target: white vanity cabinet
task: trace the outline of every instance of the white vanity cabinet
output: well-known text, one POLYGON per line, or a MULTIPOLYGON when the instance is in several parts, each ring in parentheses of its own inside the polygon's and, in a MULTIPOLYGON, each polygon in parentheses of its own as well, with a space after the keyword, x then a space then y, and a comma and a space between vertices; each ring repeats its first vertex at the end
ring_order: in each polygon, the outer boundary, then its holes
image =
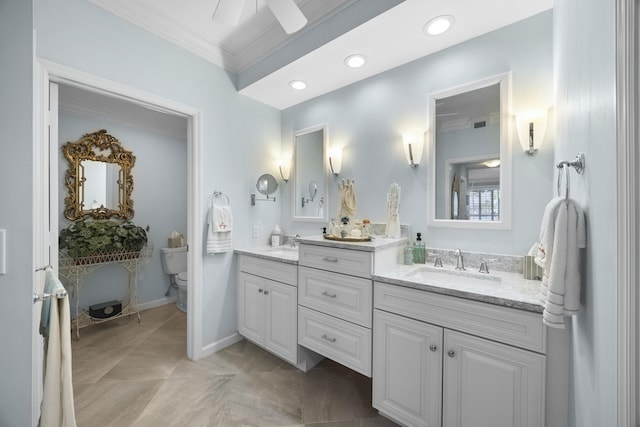
POLYGON ((248 256, 240 255, 238 261, 239 268, 238 279, 238 330, 241 335, 291 363, 297 364, 297 290, 296 286, 297 270, 295 265, 248 256))
POLYGON ((376 282, 374 290, 373 385, 373 406, 387 416, 405 425, 416 426, 541 427, 545 425, 544 403, 546 334, 540 314, 376 282))
POLYGON ((298 287, 298 343, 366 376, 371 377, 373 284, 372 275, 376 268, 385 268, 397 262, 401 248, 402 241, 383 247, 335 247, 301 243, 299 248, 298 287))

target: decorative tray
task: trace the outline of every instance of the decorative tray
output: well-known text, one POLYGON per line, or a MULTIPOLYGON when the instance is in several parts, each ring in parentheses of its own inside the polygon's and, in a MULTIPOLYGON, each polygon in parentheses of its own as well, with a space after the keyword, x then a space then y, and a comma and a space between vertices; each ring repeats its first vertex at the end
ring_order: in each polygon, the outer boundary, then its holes
POLYGON ((370 241, 373 239, 369 236, 361 237, 356 237, 350 236, 342 238, 342 237, 333 236, 325 234, 324 238, 328 240, 338 241, 349 242, 365 242, 370 241))

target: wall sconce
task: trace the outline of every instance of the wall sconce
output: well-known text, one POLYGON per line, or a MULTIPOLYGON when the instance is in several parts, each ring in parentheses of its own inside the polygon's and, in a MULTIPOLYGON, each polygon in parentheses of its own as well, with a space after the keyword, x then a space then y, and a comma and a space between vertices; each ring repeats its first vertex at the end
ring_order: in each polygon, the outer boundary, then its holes
POLYGON ((280 158, 279 158, 277 164, 278 162, 278 167, 281 177, 284 182, 288 182, 290 175, 290 159, 280 158))
POLYGON ((342 157, 343 151, 342 147, 335 146, 330 149, 328 155, 329 166, 331 174, 336 176, 340 173, 342 164, 342 157))
POLYGON ((419 164, 421 160, 423 149, 424 139, 422 134, 410 133, 406 133, 402 135, 403 139, 405 155, 408 162, 411 167, 416 168, 419 164))
POLYGON ((542 144, 546 130, 547 120, 546 110, 539 111, 537 110, 531 110, 517 116, 516 121, 517 130, 519 139, 525 153, 531 156, 535 155, 540 148, 542 144))

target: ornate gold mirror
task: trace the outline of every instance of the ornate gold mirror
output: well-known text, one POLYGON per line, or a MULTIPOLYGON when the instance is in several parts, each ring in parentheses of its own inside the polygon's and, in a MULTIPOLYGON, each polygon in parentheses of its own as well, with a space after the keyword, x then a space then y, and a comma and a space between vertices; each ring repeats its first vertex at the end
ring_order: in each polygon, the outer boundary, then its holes
POLYGON ((131 171, 135 163, 135 157, 131 151, 126 150, 116 138, 108 134, 106 130, 101 130, 96 132, 85 134, 80 140, 67 142, 62 148, 64 155, 68 162, 68 168, 65 175, 65 184, 70 195, 64 199, 65 205, 64 216, 71 221, 88 217, 99 219, 117 218, 122 219, 132 219, 134 215, 133 202, 131 198, 133 187, 133 179, 131 171))

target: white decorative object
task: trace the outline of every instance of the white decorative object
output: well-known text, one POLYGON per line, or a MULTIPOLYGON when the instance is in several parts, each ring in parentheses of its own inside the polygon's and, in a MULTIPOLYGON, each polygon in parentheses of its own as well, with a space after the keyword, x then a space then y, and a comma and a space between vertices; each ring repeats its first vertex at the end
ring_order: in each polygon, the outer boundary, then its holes
POLYGON ((338 183, 339 196, 338 209, 338 219, 340 220, 345 217, 350 218, 354 218, 357 206, 357 200, 355 188, 355 180, 349 179, 343 180, 338 183))
POLYGON ((387 195, 387 217, 385 234, 387 237, 398 238, 401 234, 399 214, 399 207, 400 203, 401 189, 399 185, 394 182, 391 186, 390 191, 387 195))

